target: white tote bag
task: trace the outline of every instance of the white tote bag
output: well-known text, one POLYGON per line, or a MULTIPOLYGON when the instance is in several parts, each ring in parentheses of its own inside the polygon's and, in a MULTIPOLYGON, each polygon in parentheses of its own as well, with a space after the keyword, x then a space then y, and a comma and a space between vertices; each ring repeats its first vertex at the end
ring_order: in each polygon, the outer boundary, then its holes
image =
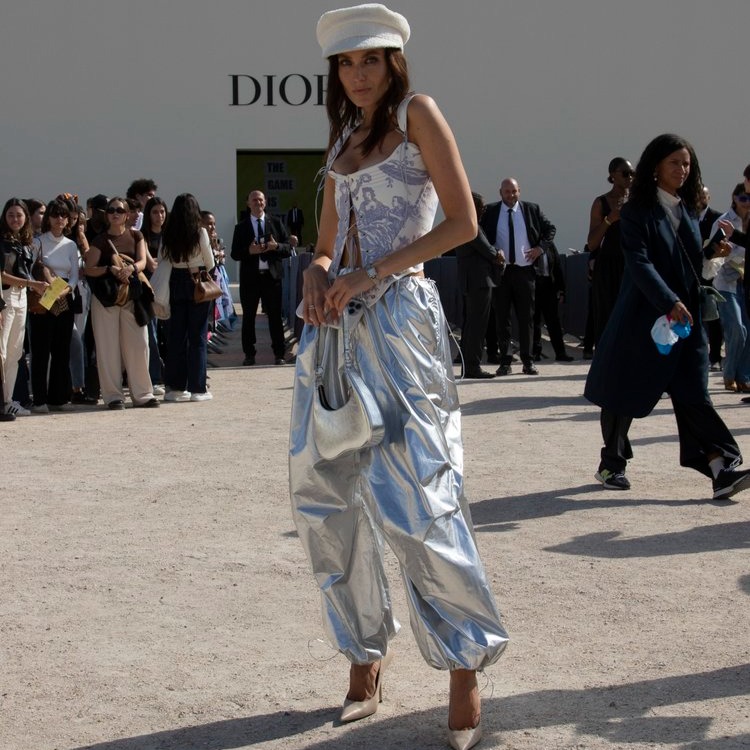
POLYGON ((153 308, 155 316, 159 319, 164 320, 169 319, 170 315, 170 279, 172 268, 171 262, 160 255, 159 255, 157 268, 152 275, 150 281, 154 295, 153 308))

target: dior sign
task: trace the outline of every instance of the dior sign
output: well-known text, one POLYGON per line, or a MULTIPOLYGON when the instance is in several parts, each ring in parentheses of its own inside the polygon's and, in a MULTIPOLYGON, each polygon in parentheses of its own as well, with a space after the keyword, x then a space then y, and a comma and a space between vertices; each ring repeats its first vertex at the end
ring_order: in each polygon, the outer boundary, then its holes
POLYGON ((281 77, 269 74, 258 77, 246 74, 230 74, 231 84, 231 99, 230 106, 251 106, 256 104, 271 107, 282 105, 296 107, 311 103, 315 106, 324 106, 325 100, 327 75, 319 74, 309 76, 293 73, 281 77))

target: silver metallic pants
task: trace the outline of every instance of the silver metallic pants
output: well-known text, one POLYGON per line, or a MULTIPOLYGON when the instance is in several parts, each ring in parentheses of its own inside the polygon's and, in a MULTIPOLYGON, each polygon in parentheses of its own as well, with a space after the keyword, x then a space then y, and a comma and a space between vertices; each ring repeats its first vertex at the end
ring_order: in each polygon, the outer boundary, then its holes
POLYGON ((460 431, 460 415, 444 316, 433 282, 410 276, 395 282, 372 308, 367 308, 354 336, 354 349, 360 372, 375 395, 385 420, 385 438, 379 446, 330 461, 320 459, 311 436, 316 328, 305 326, 298 354, 290 437, 290 484, 294 521, 322 594, 325 627, 333 643, 353 663, 364 664, 382 659, 399 626, 394 617, 382 557, 384 540, 398 557, 406 589, 412 627, 423 658, 437 669, 482 669, 498 659, 509 640, 503 627, 478 554, 467 502, 463 493, 463 453, 460 431))

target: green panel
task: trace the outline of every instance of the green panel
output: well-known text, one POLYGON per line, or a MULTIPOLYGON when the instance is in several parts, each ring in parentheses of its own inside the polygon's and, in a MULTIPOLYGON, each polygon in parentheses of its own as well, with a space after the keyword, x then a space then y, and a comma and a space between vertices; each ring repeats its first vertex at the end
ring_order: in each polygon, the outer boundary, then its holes
POLYGON ((291 209, 294 203, 304 212, 305 221, 302 240, 305 245, 314 243, 316 239, 315 204, 317 185, 315 177, 323 163, 324 151, 237 151, 237 217, 241 216, 246 209, 247 193, 260 188, 265 194, 267 202, 266 211, 285 220, 287 212, 291 209))

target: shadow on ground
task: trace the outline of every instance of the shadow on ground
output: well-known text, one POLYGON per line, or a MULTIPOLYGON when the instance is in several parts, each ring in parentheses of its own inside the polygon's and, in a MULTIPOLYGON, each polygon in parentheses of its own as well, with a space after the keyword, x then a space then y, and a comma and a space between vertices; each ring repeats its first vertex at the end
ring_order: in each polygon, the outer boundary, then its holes
MULTIPOLYGON (((750 733, 708 740, 713 718, 709 715, 668 715, 668 706, 745 695, 750 691, 750 663, 706 672, 634 681, 626 684, 567 690, 547 690, 483 700, 483 715, 486 747, 494 740, 502 741, 503 733, 519 731, 531 736, 542 727, 572 727, 580 738, 597 738, 613 743, 650 743, 662 747, 678 747, 682 750, 727 750, 743 747, 750 742, 750 733)), ((287 747, 311 750, 336 750, 366 747, 391 748, 441 748, 445 746, 446 707, 359 723, 340 728, 332 727, 340 710, 336 707, 307 712, 285 711, 174 729, 84 746, 76 750, 229 750, 285 739, 287 747), (324 728, 331 736, 316 741, 303 735, 324 728)), ((383 713, 389 710, 385 703, 383 713)))

